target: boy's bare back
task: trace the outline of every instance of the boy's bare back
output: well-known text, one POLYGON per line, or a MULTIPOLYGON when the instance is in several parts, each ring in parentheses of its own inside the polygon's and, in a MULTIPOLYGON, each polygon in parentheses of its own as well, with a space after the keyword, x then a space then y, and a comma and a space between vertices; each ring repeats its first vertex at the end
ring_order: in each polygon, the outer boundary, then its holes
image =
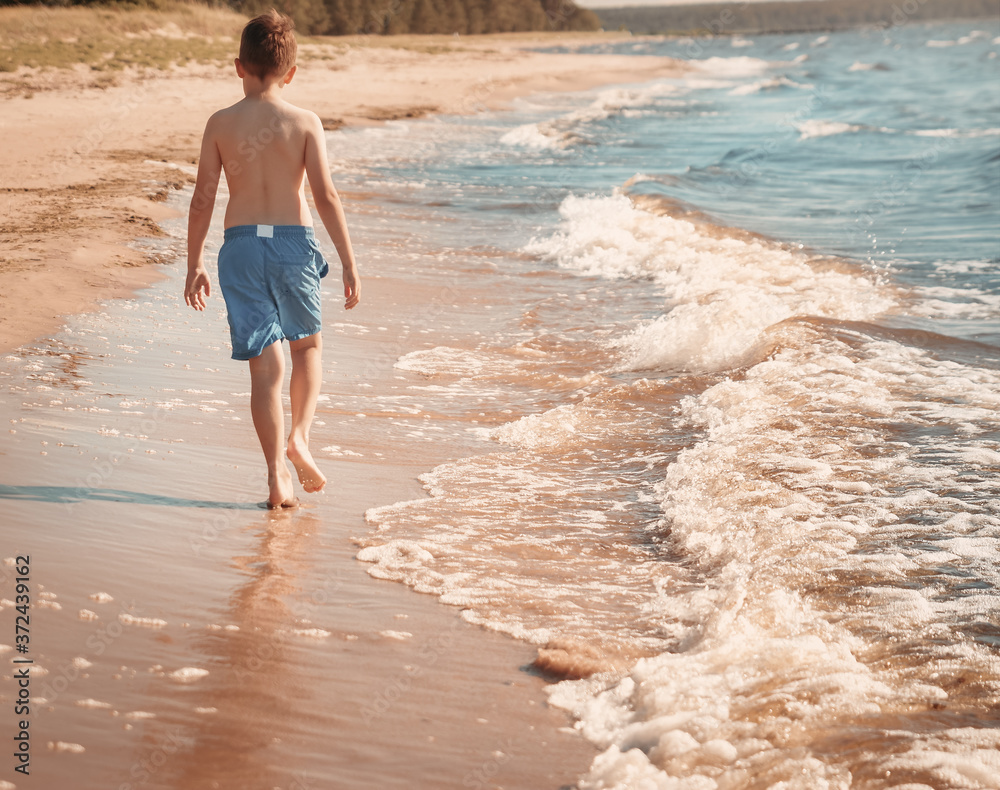
POLYGON ((226 228, 244 225, 312 225, 312 217, 305 196, 305 179, 309 182, 315 207, 337 250, 343 266, 345 306, 349 310, 359 303, 360 283, 340 198, 331 180, 322 124, 316 114, 291 105, 280 97, 281 88, 292 80, 297 69, 293 66, 286 74, 262 79, 248 73, 238 58, 235 67, 244 84, 244 99, 210 117, 204 133, 196 183, 189 216, 188 276, 185 288, 186 303, 202 311, 211 289, 203 261, 203 249, 210 223, 219 181, 224 171, 230 195, 224 222, 226 228))
POLYGON ((324 188, 325 158, 322 154, 323 132, 319 118, 313 113, 294 106, 282 100, 248 96, 239 102, 214 114, 206 127, 206 142, 215 147, 219 161, 225 171, 230 196, 225 217, 225 227, 258 224, 285 225, 312 225, 312 219, 305 197, 305 175, 310 171, 310 184, 324 188))

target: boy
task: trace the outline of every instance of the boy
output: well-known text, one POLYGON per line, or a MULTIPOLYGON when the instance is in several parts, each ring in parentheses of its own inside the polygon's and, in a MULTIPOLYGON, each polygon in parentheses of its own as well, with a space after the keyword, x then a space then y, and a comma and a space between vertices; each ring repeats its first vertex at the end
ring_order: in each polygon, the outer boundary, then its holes
POLYGON ((327 481, 309 451, 309 431, 322 381, 320 297, 319 285, 329 269, 314 238, 310 211, 305 200, 304 177, 308 177, 316 208, 335 245, 342 264, 346 310, 358 305, 360 284, 341 202, 330 177, 322 126, 318 116, 282 101, 280 91, 296 74, 296 44, 291 20, 273 10, 250 21, 243 30, 236 70, 243 81, 245 99, 212 115, 206 126, 188 225, 188 267, 184 301, 195 310, 203 310, 211 285, 202 259, 220 175, 224 169, 230 194, 224 221, 225 239, 218 257, 218 275, 228 313, 234 359, 249 360, 252 418, 267 464, 270 508, 295 507, 298 503, 284 455, 292 462, 305 492, 321 491, 327 481), (285 369, 281 340, 288 339, 292 358, 290 389, 292 425, 283 457, 284 419, 281 397, 285 369))

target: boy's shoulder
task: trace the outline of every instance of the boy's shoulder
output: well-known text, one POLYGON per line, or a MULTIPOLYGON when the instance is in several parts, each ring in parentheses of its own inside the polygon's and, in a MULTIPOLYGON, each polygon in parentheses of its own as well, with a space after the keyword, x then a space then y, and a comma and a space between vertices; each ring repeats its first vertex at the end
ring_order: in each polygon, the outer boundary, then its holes
MULTIPOLYGON (((321 127, 322 123, 318 115, 314 112, 297 106, 286 101, 282 101, 271 105, 272 117, 304 126, 317 126, 321 127)), ((258 110, 242 100, 230 106, 218 110, 208 119, 208 125, 218 127, 245 117, 252 117, 258 110)))
POLYGON ((318 115, 312 111, 290 103, 286 101, 282 101, 280 105, 290 116, 304 125, 321 126, 321 121, 318 115))

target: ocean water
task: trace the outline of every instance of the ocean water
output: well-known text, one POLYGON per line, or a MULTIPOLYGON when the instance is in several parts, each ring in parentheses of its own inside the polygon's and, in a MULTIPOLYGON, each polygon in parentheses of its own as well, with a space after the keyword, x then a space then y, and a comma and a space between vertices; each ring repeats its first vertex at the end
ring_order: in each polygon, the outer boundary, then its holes
MULTIPOLYGON (((580 789, 1000 788, 1000 25, 993 21, 810 35, 605 44, 592 50, 685 59, 684 76, 519 102, 512 108, 330 134, 330 152, 367 254, 363 267, 406 279, 425 306, 406 338, 373 363, 394 365, 402 382, 391 393, 365 392, 368 410, 413 414, 407 437, 446 444, 452 458, 421 475, 427 497, 372 507, 356 543, 370 574, 438 596, 470 621, 538 645, 537 670, 554 676, 550 701, 574 714, 577 730, 600 750, 580 789)), ((488 82, 469 101, 471 111, 492 89, 488 82)))

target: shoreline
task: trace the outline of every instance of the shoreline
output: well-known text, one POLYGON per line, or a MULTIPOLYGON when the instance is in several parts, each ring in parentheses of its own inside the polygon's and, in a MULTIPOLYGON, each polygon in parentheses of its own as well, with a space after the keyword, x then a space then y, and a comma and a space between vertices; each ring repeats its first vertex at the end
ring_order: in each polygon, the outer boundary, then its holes
MULTIPOLYGON (((229 66, 193 65, 149 76, 125 72, 117 83, 95 88, 86 69, 41 71, 29 78, 22 72, 0 75, 6 142, 0 164, 7 176, 0 197, 0 351, 8 351, 58 329, 70 315, 92 311, 104 299, 128 296, 163 277, 160 258, 136 248, 138 240, 162 235, 157 223, 178 214, 164 204, 168 194, 192 182, 201 132, 210 113, 241 98, 240 84, 229 66), (11 88, 20 82, 32 86, 20 96, 11 88)), ((597 40, 632 40, 629 34, 552 34, 522 33, 479 37, 401 36, 377 45, 364 36, 339 39, 326 50, 309 44, 295 79, 286 89, 286 99, 316 112, 329 130, 436 114, 466 114, 505 108, 515 99, 542 92, 573 92, 609 84, 635 82, 681 73, 682 64, 663 57, 534 52, 524 48, 546 43, 570 45, 597 40)))
MULTIPOLYGON (((330 483, 291 513, 261 510, 265 476, 250 416, 246 364, 230 361, 221 298, 197 314, 179 298, 184 266, 156 266, 161 282, 68 320, 59 333, 0 356, 0 407, 5 435, 6 582, 21 556, 32 558, 32 777, 40 786, 103 790, 130 780, 151 790, 318 788, 566 790, 620 785, 865 782, 957 787, 989 774, 1000 744, 983 703, 1000 703, 1000 666, 981 615, 996 603, 1000 487, 989 471, 1000 463, 997 359, 982 342, 996 337, 1000 285, 992 275, 989 185, 978 176, 992 155, 1000 120, 977 105, 1000 32, 951 29, 946 37, 920 28, 878 45, 884 57, 858 59, 854 37, 834 37, 811 63, 784 58, 780 39, 751 61, 721 40, 706 79, 663 80, 530 97, 508 111, 353 129, 327 137, 366 280, 363 308, 344 313, 335 275, 325 281, 323 383, 310 444, 330 483), (895 210, 871 216, 870 189, 944 145, 895 210), (804 97, 823 94, 826 103, 794 133, 804 97), (679 183, 633 186, 632 173, 679 183), (925 89, 935 75, 955 88, 948 94, 925 89), (738 168, 750 156, 760 167, 756 179, 738 168), (884 88, 884 106, 871 108, 873 85, 884 88)), ((148 246, 173 261, 184 246, 189 162, 147 162, 152 192, 167 178, 160 237, 148 246)), ((408 117, 431 111, 417 84, 402 102, 354 109, 408 117)), ((212 276, 222 236, 221 192, 205 258, 212 276)), ((0 702, 18 700, 19 679, 0 673, 0 702)), ((185 78, 169 99, 190 120, 185 90, 202 83, 185 78)), ((99 184, 90 209, 113 215, 99 184)))
MULTIPOLYGON (((36 725, 67 750, 37 755, 37 772, 43 784, 91 789, 117 787, 163 743, 181 743, 143 786, 155 790, 240 788, 373 786, 408 789, 417 775, 426 787, 566 787, 585 771, 596 751, 545 698, 546 679, 528 669, 535 647, 463 621, 460 609, 392 582, 373 579, 356 557, 355 539, 367 530, 364 513, 371 505, 424 497, 416 475, 465 451, 452 437, 431 443, 408 436, 407 411, 366 405, 365 392, 400 392, 422 380, 380 360, 358 388, 359 371, 382 354, 387 335, 400 337, 427 312, 420 290, 393 274, 369 276, 370 310, 330 327, 324 362, 326 383, 312 436, 331 483, 290 513, 256 507, 267 487, 248 413, 245 365, 222 364, 225 312, 217 308, 193 318, 176 294, 180 271, 166 270, 166 279, 146 290, 141 310, 130 300, 115 301, 99 314, 73 317, 57 349, 46 341, 0 363, 0 414, 13 427, 0 455, 9 461, 2 497, 18 552, 31 555, 40 604, 31 653, 38 666, 36 725)), ((0 700, 16 695, 11 672, 0 677, 0 700)), ((176 237, 177 216, 165 228, 176 237)), ((331 289, 325 309, 338 302, 331 289)), ((420 345, 411 333, 405 346, 420 345)))
MULTIPOLYGON (((440 788, 567 786, 585 771, 596 751, 544 697, 547 680, 527 668, 536 657, 536 647, 464 622, 459 610, 396 583, 371 579, 350 536, 364 534, 368 506, 425 496, 415 476, 465 450, 461 443, 419 444, 402 453, 390 427, 407 413, 355 414, 356 408, 320 407, 317 444, 351 448, 365 457, 324 459, 334 470, 335 492, 281 519, 238 501, 262 482, 246 413, 221 410, 219 397, 243 399, 243 369, 213 367, 219 350, 185 309, 174 313, 170 293, 182 271, 148 262, 183 263, 183 210, 205 117, 242 94, 228 69, 198 66, 105 88, 81 86, 4 99, 8 178, 0 269, 0 344, 5 352, 24 345, 23 359, 7 357, 15 386, 0 399, 12 433, 3 453, 11 472, 5 494, 12 521, 25 526, 21 548, 46 559, 46 593, 66 607, 48 616, 60 637, 38 642, 47 671, 93 664, 64 694, 48 694, 39 712, 63 741, 86 750, 43 760, 44 771, 62 782, 85 776, 93 787, 114 785, 145 752, 181 727, 193 740, 182 764, 172 760, 149 786, 207 788, 235 779, 253 790, 296 779, 275 766, 298 765, 319 779, 332 765, 322 741, 331 737, 361 762, 338 758, 342 774, 388 787, 410 787, 413 770, 440 788), (105 657, 88 651, 89 639, 120 622, 128 627, 105 657), (186 353, 184 403, 159 411, 166 392, 178 396, 175 356, 186 353), (26 374, 41 394, 57 388, 59 399, 23 399, 17 392, 26 374), (125 444, 134 418, 100 416, 123 409, 154 424, 125 444), (74 511, 74 530, 43 531, 42 524, 59 523, 65 507, 74 511), (262 738, 273 725, 295 734, 284 747, 262 738), (202 480, 196 500, 178 497, 182 480, 202 480), (241 763, 245 742, 275 755, 241 763), (176 694, 192 671, 199 700, 176 694), (142 311, 121 298, 147 287, 142 311), (169 417, 174 409, 192 408, 193 423, 169 417), (118 602, 104 608, 92 602, 104 592, 118 602), (76 381, 77 365, 100 384, 76 381), (211 440, 223 430, 235 447, 211 440), (308 696, 323 704, 282 703, 308 696), (57 485, 43 486, 58 464, 57 485), (119 714, 135 724, 118 731, 119 714)), ((502 108, 518 96, 642 80, 679 72, 676 62, 663 58, 525 53, 518 48, 540 36, 506 36, 442 55, 395 49, 353 48, 339 69, 308 61, 286 93, 288 100, 312 108, 331 126, 375 124, 396 118, 502 108)), ((366 276, 369 309, 355 317, 370 340, 330 345, 330 398, 358 397, 354 372, 386 354, 379 330, 419 321, 424 310, 409 285, 373 268, 366 276)), ((379 364, 374 392, 400 386, 391 361, 379 364)), ((344 193, 346 207, 364 215, 365 194, 344 193)), ((358 329, 331 329, 349 340, 358 329)))

